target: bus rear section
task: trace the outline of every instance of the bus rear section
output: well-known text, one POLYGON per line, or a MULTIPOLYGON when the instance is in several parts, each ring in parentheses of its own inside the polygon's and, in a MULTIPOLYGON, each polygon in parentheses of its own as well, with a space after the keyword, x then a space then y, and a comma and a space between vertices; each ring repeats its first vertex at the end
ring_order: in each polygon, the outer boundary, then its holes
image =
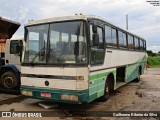
POLYGON ((59 102, 65 102, 78 103, 87 102, 88 100, 88 68, 86 67, 72 68, 66 67, 68 68, 62 67, 51 67, 47 68, 43 67, 22 67, 22 71, 23 71, 21 79, 21 94, 27 96, 39 99, 48 100, 59 102))

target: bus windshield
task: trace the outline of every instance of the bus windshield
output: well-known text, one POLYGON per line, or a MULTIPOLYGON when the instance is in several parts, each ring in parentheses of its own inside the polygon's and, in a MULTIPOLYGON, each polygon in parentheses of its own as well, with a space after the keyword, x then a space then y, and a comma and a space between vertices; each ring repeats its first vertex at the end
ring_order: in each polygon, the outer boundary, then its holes
POLYGON ((87 61, 86 49, 87 49, 86 39, 85 28, 85 23, 82 21, 72 21, 68 22, 60 22, 48 24, 38 25, 26 27, 25 31, 26 37, 26 45, 24 58, 23 63, 30 63, 34 64, 38 63, 42 64, 46 63, 47 64, 64 64, 71 63, 69 64, 80 63, 86 63, 87 61))

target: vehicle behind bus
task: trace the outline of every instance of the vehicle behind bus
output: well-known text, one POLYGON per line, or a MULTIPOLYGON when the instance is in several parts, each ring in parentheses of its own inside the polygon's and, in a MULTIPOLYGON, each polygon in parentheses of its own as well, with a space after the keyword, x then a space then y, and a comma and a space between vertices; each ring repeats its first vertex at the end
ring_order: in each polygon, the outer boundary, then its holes
POLYGON ((11 40, 10 39, 15 32, 16 32, 20 25, 19 23, 2 18, 0 20, 0 54, 1 52, 0 61, 0 91, 6 91, 11 92, 11 90, 14 90, 19 92, 20 82, 20 62, 22 53, 23 45, 23 39, 11 40))

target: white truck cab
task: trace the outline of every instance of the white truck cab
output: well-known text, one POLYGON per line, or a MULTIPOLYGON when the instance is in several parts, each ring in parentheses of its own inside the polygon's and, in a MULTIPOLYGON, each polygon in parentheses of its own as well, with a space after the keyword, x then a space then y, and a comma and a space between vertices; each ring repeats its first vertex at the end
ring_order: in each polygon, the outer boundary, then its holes
POLYGON ((0 59, 0 89, 19 89, 20 83, 20 64, 22 52, 23 46, 23 39, 11 40, 10 40, 12 36, 17 30, 20 27, 20 23, 19 23, 5 19, 0 17, 0 39, 1 49, 0 54, 1 52, 0 59))

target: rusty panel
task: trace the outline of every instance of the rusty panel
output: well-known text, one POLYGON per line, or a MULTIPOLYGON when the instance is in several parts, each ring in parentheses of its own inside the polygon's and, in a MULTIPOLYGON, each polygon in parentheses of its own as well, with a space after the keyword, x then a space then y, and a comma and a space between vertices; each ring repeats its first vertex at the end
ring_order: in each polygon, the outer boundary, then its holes
POLYGON ((0 39, 0 52, 4 52, 5 50, 6 39, 0 39))

